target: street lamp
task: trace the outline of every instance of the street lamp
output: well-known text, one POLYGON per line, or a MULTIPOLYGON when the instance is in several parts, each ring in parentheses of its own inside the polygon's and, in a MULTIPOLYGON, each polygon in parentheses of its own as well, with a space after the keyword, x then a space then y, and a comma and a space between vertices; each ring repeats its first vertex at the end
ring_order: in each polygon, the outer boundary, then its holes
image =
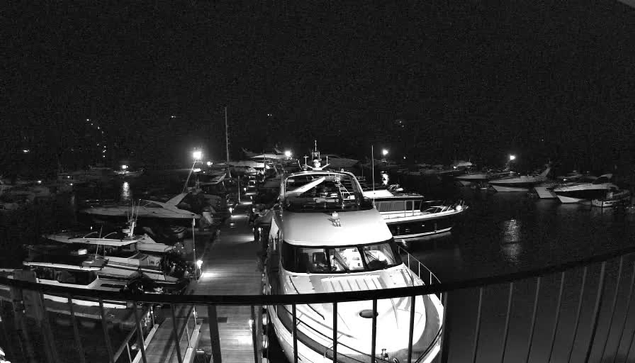
POLYGON ((185 193, 186 190, 192 173, 194 172, 194 168, 197 162, 198 162, 202 159, 203 155, 201 150, 197 149, 196 149, 192 152, 192 156, 194 160, 194 161, 190 170, 187 178, 183 188, 182 193, 185 193))
POLYGON ((382 156, 386 157, 388 155, 389 151, 386 149, 382 149, 382 156))
POLYGON ((510 154, 509 157, 509 161, 514 161, 516 158, 516 156, 512 154, 510 154))
POLYGON ((286 158, 287 159, 291 159, 292 155, 292 152, 290 150, 286 150, 284 153, 284 154, 286 158))

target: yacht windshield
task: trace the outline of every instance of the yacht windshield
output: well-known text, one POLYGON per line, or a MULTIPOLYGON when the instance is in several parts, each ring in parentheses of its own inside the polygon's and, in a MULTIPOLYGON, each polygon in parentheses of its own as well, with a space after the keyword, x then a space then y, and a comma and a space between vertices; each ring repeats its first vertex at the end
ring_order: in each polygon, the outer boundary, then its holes
POLYGON ((369 201, 364 200, 361 188, 353 176, 345 173, 327 173, 321 174, 311 173, 294 175, 285 179, 285 205, 288 210, 296 211, 329 210, 327 211, 370 209, 373 205, 369 201))
POLYGON ((298 246, 284 243, 282 247, 282 259, 283 267, 289 271, 301 273, 337 273, 358 272, 380 270, 399 265, 402 261, 394 244, 392 240, 374 244, 331 247, 326 246, 322 247, 316 247, 298 246))

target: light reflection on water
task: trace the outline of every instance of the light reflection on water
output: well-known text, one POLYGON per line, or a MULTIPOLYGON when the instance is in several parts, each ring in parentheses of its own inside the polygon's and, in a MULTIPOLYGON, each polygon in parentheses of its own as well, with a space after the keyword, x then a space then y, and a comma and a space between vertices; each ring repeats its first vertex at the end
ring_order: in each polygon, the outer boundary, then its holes
POLYGON ((126 181, 125 180, 122 184, 121 189, 120 200, 123 202, 128 202, 132 200, 132 191, 130 187, 130 184, 126 181))
POLYGON ((501 253, 505 261, 513 265, 517 265, 520 261, 520 257, 523 250, 523 246, 521 242, 521 228, 522 222, 515 219, 512 219, 502 222, 502 228, 503 236, 500 244, 501 248, 501 253))

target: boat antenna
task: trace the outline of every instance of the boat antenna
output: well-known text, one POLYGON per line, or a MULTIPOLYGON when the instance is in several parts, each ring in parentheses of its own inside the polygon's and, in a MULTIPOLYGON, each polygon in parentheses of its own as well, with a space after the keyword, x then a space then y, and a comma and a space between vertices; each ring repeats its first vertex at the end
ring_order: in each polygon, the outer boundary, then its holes
POLYGON ((371 145, 371 168, 372 182, 372 186, 373 194, 375 191, 375 184, 374 161, 374 145, 371 145))
POLYGON ((227 110, 227 106, 224 107, 225 125, 225 133, 226 161, 229 165, 230 158, 229 149, 229 132, 228 121, 227 110))

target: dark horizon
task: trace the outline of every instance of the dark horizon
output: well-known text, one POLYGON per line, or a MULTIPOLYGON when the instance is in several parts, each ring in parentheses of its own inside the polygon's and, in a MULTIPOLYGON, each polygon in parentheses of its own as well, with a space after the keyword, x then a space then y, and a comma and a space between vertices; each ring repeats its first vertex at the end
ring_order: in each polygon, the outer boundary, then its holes
POLYGON ((126 157, 147 162, 188 162, 191 148, 202 145, 211 159, 225 160, 224 106, 228 107, 231 157, 236 159, 242 147, 258 152, 276 145, 302 156, 318 141, 321 151, 363 158, 370 155, 370 146, 390 148, 391 157, 429 163, 448 163, 460 159, 493 166, 502 165, 510 152, 535 168, 550 160, 588 170, 622 168, 632 172, 635 128, 635 69, 635 10, 617 1, 562 3, 544 1, 515 4, 471 1, 459 3, 435 2, 358 7, 353 5, 316 2, 263 4, 244 7, 227 2, 138 3, 112 8, 96 4, 9 4, 4 6, 7 53, 3 120, 0 127, 4 147, 0 168, 9 169, 25 144, 34 149, 32 158, 41 167, 55 166, 74 147, 96 140, 93 134, 85 131, 87 117, 100 124, 109 147, 106 159, 111 165, 126 157))

